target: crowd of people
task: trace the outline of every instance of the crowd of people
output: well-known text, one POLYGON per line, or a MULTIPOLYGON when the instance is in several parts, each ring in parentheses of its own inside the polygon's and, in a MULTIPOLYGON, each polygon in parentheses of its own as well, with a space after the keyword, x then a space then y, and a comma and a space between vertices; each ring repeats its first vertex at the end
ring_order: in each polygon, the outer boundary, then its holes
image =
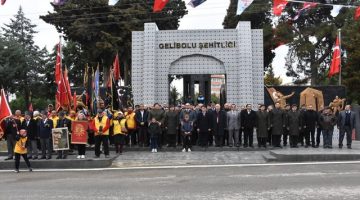
POLYGON ((256 134, 258 148, 266 148, 270 146, 278 148, 289 145, 292 149, 300 146, 318 148, 320 144, 320 138, 323 134, 323 148, 333 148, 332 144, 334 127, 337 126, 340 130, 338 147, 342 148, 345 135, 347 148, 351 149, 352 139, 352 134, 355 124, 355 114, 351 109, 351 105, 346 105, 344 110, 333 113, 332 109, 328 107, 316 112, 312 105, 304 106, 299 109, 297 105, 286 105, 283 110, 278 102, 273 106, 257 105, 255 110, 251 104, 238 108, 235 104, 226 103, 222 108, 219 104, 198 104, 194 106, 189 103, 180 106, 155 104, 151 106, 140 105, 113 111, 105 107, 105 103, 101 101, 95 117, 90 117, 87 110, 81 107, 74 111, 67 112, 63 111, 56 112, 50 104, 46 111, 25 112, 23 116, 19 109, 13 116, 5 120, 4 138, 7 142, 8 154, 7 161, 15 157, 17 164, 21 154, 26 154, 27 159, 51 159, 53 154, 52 133, 53 128, 67 127, 71 135, 72 121, 83 121, 88 122, 88 144, 70 144, 70 150, 58 151, 56 159, 66 159, 69 151, 78 150, 78 159, 85 159, 86 146, 95 148, 95 157, 99 158, 101 153, 109 158, 109 146, 114 144, 117 154, 123 153, 124 146, 131 147, 149 147, 151 151, 155 153, 165 145, 169 147, 183 146, 182 152, 191 152, 193 144, 205 148, 210 146, 221 147, 226 146, 233 147, 254 148, 254 134, 256 134), (26 151, 19 151, 19 140, 22 147, 26 147, 26 151))

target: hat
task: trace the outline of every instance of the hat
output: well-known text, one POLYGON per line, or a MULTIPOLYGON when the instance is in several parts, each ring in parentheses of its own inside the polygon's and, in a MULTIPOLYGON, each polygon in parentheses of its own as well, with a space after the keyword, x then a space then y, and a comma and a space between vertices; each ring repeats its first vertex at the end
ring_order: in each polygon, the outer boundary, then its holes
POLYGON ((97 109, 97 113, 102 113, 104 111, 101 109, 97 109))

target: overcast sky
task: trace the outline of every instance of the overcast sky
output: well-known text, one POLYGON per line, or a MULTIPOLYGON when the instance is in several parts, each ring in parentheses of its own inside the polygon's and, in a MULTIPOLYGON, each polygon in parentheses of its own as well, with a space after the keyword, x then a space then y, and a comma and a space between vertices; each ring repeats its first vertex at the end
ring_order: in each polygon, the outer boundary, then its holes
MULTIPOLYGON (((35 41, 38 46, 42 47, 46 46, 50 50, 58 41, 59 36, 55 28, 38 18, 41 15, 45 15, 48 11, 52 11, 52 6, 49 4, 54 0, 7 0, 6 4, 0 7, 0 24, 9 23, 9 19, 13 17, 17 13, 19 6, 22 6, 26 17, 31 19, 32 23, 37 25, 36 29, 38 32, 35 36, 35 41)), ((194 8, 187 6, 189 13, 180 21, 180 29, 221 29, 223 20, 230 2, 230 0, 207 0, 206 2, 196 8, 194 8)), ((288 48, 284 46, 275 50, 276 56, 273 63, 275 74, 283 79, 284 83, 289 83, 292 79, 287 78, 285 74, 286 71, 284 66, 285 62, 284 58, 288 48)), ((191 0, 184 0, 187 3, 191 0)), ((117 0, 109 0, 113 2, 117 0)))

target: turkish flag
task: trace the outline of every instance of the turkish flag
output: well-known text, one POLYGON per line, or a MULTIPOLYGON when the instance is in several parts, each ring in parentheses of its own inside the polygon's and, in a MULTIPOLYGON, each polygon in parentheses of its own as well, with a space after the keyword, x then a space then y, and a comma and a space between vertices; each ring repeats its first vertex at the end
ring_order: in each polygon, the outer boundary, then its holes
POLYGON ((341 53, 339 37, 337 37, 336 42, 334 49, 332 61, 328 76, 331 77, 336 74, 340 72, 341 62, 341 53))
POLYGON ((1 0, 1 5, 4 5, 6 1, 7 0, 1 0))
POLYGON ((68 76, 68 71, 66 66, 65 65, 64 75, 65 87, 66 85, 66 90, 68 97, 69 100, 72 99, 71 93, 72 95, 68 76))
POLYGON ((170 0, 156 0, 154 1, 153 12, 161 12, 162 10, 166 5, 169 1, 170 0))
POLYGON ((61 62, 61 47, 60 42, 57 46, 57 54, 56 58, 55 73, 55 81, 57 85, 59 85, 61 80, 62 69, 61 62))
POLYGON ((114 76, 113 76, 115 81, 118 81, 120 78, 120 67, 118 54, 117 54, 113 63, 114 76))
POLYGON ((288 2, 287 0, 274 0, 273 7, 273 12, 275 16, 280 16, 282 12, 286 6, 288 2))
POLYGON ((12 113, 8 103, 6 97, 4 89, 1 89, 0 107, 0 123, 6 118, 13 115, 12 114, 12 113))
POLYGON ((355 17, 354 15, 355 20, 358 20, 360 17, 360 6, 356 8, 355 13, 355 17))

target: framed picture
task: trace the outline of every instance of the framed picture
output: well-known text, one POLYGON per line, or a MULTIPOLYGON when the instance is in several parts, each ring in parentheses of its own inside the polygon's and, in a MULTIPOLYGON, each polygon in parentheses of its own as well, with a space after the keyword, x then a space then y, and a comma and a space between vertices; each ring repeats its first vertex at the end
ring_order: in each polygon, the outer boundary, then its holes
POLYGON ((71 144, 87 144, 88 136, 87 129, 88 131, 88 122, 86 121, 72 121, 72 131, 71 144))
POLYGON ((69 133, 68 128, 64 127, 66 128, 56 128, 52 129, 52 136, 53 146, 53 150, 69 150, 69 133))

